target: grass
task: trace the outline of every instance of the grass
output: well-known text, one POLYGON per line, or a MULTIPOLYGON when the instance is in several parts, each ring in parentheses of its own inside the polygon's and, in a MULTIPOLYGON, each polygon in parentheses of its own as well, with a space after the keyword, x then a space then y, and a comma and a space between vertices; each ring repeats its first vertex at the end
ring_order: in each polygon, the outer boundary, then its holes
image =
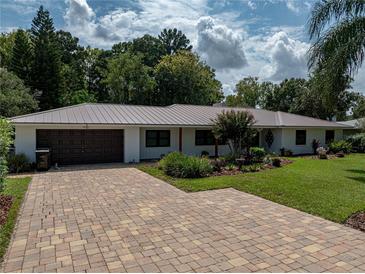
POLYGON ((16 221, 17 216, 22 203, 22 201, 27 190, 31 178, 27 177, 25 178, 16 178, 6 179, 6 186, 4 192, 1 194, 9 195, 13 196, 13 203, 8 215, 6 223, 0 227, 0 262, 2 262, 4 256, 7 248, 9 244, 16 221))
POLYGON ((178 188, 188 192, 192 192, 232 187, 238 190, 253 194, 275 202, 307 212, 339 223, 343 222, 352 214, 361 210, 365 210, 365 154, 352 154, 342 158, 327 160, 316 160, 308 158, 293 158, 293 163, 278 169, 268 170, 256 173, 249 173, 231 176, 221 176, 196 179, 175 179, 167 176, 155 166, 151 165, 145 165, 139 166, 139 169, 156 177, 166 181, 178 188))

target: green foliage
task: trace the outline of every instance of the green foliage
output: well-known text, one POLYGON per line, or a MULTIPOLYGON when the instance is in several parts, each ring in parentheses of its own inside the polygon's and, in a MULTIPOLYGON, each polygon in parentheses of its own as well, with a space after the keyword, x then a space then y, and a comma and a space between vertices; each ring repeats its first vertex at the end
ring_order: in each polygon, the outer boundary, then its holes
POLYGON ((224 142, 228 142, 231 152, 236 158, 240 156, 243 148, 248 148, 256 134, 256 130, 252 128, 255 122, 253 115, 246 111, 236 111, 232 110, 230 111, 224 111, 217 116, 217 118, 212 122, 214 123, 212 131, 216 138, 220 139, 224 142))
POLYGON ((213 70, 204 63, 200 61, 197 55, 187 51, 182 51, 176 54, 165 56, 161 59, 160 63, 155 67, 155 76, 158 87, 158 96, 155 96, 154 104, 159 105, 168 105, 178 103, 182 104, 209 105, 220 101, 223 97, 221 83, 215 79, 215 74, 213 70))
POLYGON ((94 95, 89 93, 87 90, 83 89, 81 90, 76 90, 72 92, 66 94, 62 97, 61 101, 63 106, 74 105, 84 103, 93 103, 97 102, 95 97, 94 95))
POLYGON ((264 158, 267 154, 264 148, 258 147, 251 147, 249 151, 249 153, 253 159, 254 162, 262 162, 264 158))
POLYGON ((209 175, 213 170, 212 166, 207 158, 201 158, 192 156, 188 156, 178 152, 173 152, 166 155, 159 163, 160 166, 167 176, 171 176, 177 178, 196 178, 205 177, 209 175))
POLYGON ((145 34, 144 36, 137 38, 130 42, 126 42, 120 43, 113 45, 112 49, 113 55, 119 55, 120 53, 124 53, 128 51, 136 55, 142 55, 142 61, 146 66, 153 67, 158 63, 162 56, 166 55, 166 49, 162 43, 159 39, 148 34, 145 34))
POLYGON ((350 143, 353 149, 358 152, 365 152, 365 133, 361 133, 348 137, 346 141, 350 143))
POLYGON ((186 50, 190 51, 192 48, 191 44, 190 46, 190 40, 180 31, 175 28, 173 29, 163 29, 163 30, 158 37, 162 44, 165 50, 166 54, 170 55, 176 53, 180 50, 186 50))
POLYGON ((221 171, 223 167, 227 165, 227 163, 228 163, 224 157, 218 157, 220 158, 212 159, 210 162, 212 166, 214 171, 221 171))
POLYGON ((309 23, 309 30, 310 38, 316 40, 310 51, 310 65, 320 67, 331 66, 337 71, 341 73, 346 72, 350 74, 358 69, 361 65, 363 60, 365 47, 365 19, 364 15, 365 9, 365 2, 362 0, 341 0, 337 1, 319 1, 314 5, 309 23))
POLYGON ((60 91, 61 73, 61 65, 60 52, 52 18, 50 16, 48 11, 41 6, 32 22, 31 33, 31 39, 34 52, 34 56, 31 74, 31 83, 33 90, 41 91, 40 102, 40 106, 42 110, 54 108, 61 106, 60 101, 61 96, 60 91))
POLYGON ((87 85, 88 92, 95 95, 97 102, 106 102, 110 101, 109 96, 108 88, 104 78, 107 73, 108 60, 111 56, 111 52, 109 51, 87 47, 85 51, 85 62, 87 65, 86 73, 87 85))
POLYGON ((11 117, 28 113, 32 112, 38 109, 38 103, 30 93, 30 90, 24 86, 22 80, 12 73, 3 68, 0 68, 0 116, 11 117))
POLYGON ((7 168, 7 161, 6 161, 8 154, 10 145, 13 143, 12 135, 13 133, 13 129, 9 122, 5 119, 0 119, 0 192, 2 192, 4 188, 5 178, 7 174, 8 169, 7 168))
POLYGON ((306 80, 298 78, 292 78, 290 79, 286 79, 277 86, 268 90, 270 92, 264 95, 264 101, 262 107, 268 110, 280 111, 287 112, 297 113, 295 107, 298 105, 296 101, 306 88, 306 80))
POLYGON ((11 71, 26 83, 28 84, 30 80, 30 75, 32 55, 31 49, 30 38, 28 33, 22 29, 18 29, 15 33, 14 45, 13 45, 10 62, 9 66, 9 70, 11 71))
POLYGON ((329 144, 329 150, 334 153, 340 153, 338 152, 348 153, 350 152, 352 147, 350 143, 344 140, 338 140, 340 141, 335 141, 329 144))
POLYGON ((226 102, 227 106, 236 107, 236 106, 245 107, 252 107, 254 108, 259 105, 260 101, 261 89, 261 85, 258 81, 258 77, 246 77, 241 80, 236 84, 235 93, 234 95, 228 95, 226 98, 226 102))
POLYGON ((247 166, 243 165, 242 165, 240 169, 243 172, 257 172, 261 170, 263 165, 264 164, 259 163, 255 163, 247 166))
POLYGON ((352 113, 353 113, 352 116, 353 119, 364 118, 365 116, 365 96, 360 94, 357 94, 355 101, 354 108, 353 106, 352 113))
POLYGON ((16 33, 16 31, 12 31, 14 32, 6 33, 0 33, 0 66, 2 67, 9 68, 11 60, 12 54, 12 50, 14 46, 14 42, 16 33))
POLYGON ((22 154, 17 154, 9 155, 7 159, 8 170, 13 173, 16 173, 30 171, 31 169, 31 165, 29 161, 29 160, 25 154, 21 153, 22 154))
POLYGON ((150 68, 144 65, 142 61, 142 57, 139 55, 135 55, 129 52, 123 53, 109 60, 107 75, 105 81, 106 82, 110 92, 110 100, 115 103, 134 104, 151 104, 153 97, 153 93, 155 86, 155 82, 153 78, 149 76, 150 68))

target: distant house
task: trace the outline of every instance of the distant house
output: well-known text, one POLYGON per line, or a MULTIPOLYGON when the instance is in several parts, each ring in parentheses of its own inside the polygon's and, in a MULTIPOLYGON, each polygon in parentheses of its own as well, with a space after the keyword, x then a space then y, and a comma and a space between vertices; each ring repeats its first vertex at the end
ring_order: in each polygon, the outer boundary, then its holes
POLYGON ((34 162, 36 148, 51 148, 52 163, 67 164, 102 163, 107 162, 136 162, 147 159, 156 159, 172 151, 179 151, 191 155, 201 155, 202 151, 207 151, 211 156, 229 153, 229 147, 225 144, 219 144, 214 138, 211 132, 212 120, 216 118, 219 113, 232 109, 238 111, 247 110, 253 115, 256 121, 254 126, 259 132, 255 145, 262 147, 271 152, 279 153, 281 148, 291 149, 295 154, 312 153, 312 139, 318 139, 324 146, 334 140, 343 139, 343 131, 352 127, 343 124, 282 112, 275 112, 259 109, 250 109, 189 105, 178 104, 164 107, 111 104, 82 104, 73 106, 56 109, 15 117, 11 119, 15 126, 15 147, 16 153, 24 153, 34 162))
POLYGON ((344 137, 350 136, 356 134, 356 133, 360 133, 361 129, 360 128, 362 123, 365 122, 365 118, 360 118, 362 119, 357 119, 346 121, 338 122, 340 123, 347 126, 352 127, 349 129, 344 129, 344 137))

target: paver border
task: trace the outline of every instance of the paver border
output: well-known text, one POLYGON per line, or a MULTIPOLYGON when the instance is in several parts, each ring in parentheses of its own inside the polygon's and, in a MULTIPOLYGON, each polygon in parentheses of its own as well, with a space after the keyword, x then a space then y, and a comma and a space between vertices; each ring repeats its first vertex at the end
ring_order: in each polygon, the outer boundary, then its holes
POLYGON ((0 272, 5 273, 5 266, 4 262, 9 258, 10 247, 11 247, 14 241, 15 235, 20 221, 20 217, 22 216, 23 209, 25 205, 25 202, 28 198, 31 185, 33 182, 33 176, 30 176, 26 175, 23 177, 31 177, 31 181, 29 182, 28 187, 21 204, 18 215, 17 214, 15 225, 12 232, 11 238, 7 247, 5 255, 4 254, 3 259, 0 263, 0 272))

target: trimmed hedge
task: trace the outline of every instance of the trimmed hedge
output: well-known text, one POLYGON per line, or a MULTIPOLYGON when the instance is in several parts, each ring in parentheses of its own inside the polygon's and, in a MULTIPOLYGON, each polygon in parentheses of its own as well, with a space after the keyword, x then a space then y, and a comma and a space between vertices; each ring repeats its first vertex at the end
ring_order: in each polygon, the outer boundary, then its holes
POLYGON ((208 176, 213 170, 213 167, 208 159, 185 155, 179 152, 173 152, 166 155, 159 163, 160 168, 164 171, 166 175, 178 178, 199 178, 208 176))

